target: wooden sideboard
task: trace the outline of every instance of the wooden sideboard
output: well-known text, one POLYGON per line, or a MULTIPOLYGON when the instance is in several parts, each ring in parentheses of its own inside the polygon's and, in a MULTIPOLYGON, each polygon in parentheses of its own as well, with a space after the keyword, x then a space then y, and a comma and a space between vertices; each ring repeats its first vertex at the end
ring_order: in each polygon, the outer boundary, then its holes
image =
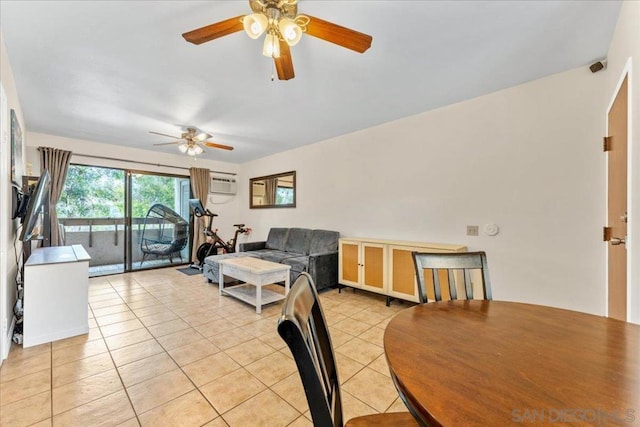
POLYGON ((415 270, 411 253, 415 251, 420 252, 466 252, 466 246, 460 245, 402 241, 362 238, 340 238, 339 243, 339 280, 340 284, 381 294, 387 296, 387 306, 392 298, 396 298, 415 302, 419 302, 415 270))

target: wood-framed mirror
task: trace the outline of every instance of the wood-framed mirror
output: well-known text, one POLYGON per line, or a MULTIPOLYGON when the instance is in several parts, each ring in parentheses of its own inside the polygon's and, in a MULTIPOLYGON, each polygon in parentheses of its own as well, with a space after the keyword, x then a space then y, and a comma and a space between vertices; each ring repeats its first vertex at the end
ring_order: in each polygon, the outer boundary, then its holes
POLYGON ((287 208, 296 207, 296 172, 292 171, 266 176, 250 178, 250 209, 263 208, 287 208))

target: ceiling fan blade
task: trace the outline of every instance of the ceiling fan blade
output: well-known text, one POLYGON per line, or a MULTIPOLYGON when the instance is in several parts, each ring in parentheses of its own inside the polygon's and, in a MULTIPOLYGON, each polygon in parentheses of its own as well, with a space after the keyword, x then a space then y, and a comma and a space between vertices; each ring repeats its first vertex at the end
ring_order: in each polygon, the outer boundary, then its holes
POLYGON ((178 144, 182 141, 175 141, 171 142, 163 143, 152 144, 155 146, 160 146, 169 145, 178 144))
POLYGON ((207 141, 204 141, 201 143, 208 147, 217 148, 226 150, 230 150, 230 151, 234 149, 233 147, 226 145, 219 144, 207 141))
POLYGON ((182 139, 182 138, 170 135, 157 132, 151 131, 149 131, 149 133, 158 135, 163 136, 164 136, 176 139, 182 139))
POLYGON ((365 52, 371 45, 372 41, 372 36, 314 17, 306 15, 310 20, 308 24, 306 34, 313 36, 338 45, 355 51, 361 53, 365 52))
POLYGON ((215 39, 221 37, 243 30, 243 24, 241 20, 245 15, 235 17, 199 28, 182 34, 183 38, 189 42, 198 45, 215 39))
POLYGON ((281 39, 279 43, 280 47, 280 56, 275 58, 274 59, 275 65, 277 72, 279 80, 287 80, 291 79, 295 77, 291 54, 289 45, 281 39))
POLYGON ((212 135, 205 132, 201 132, 201 133, 195 136, 194 139, 200 142, 204 141, 212 137, 212 135))

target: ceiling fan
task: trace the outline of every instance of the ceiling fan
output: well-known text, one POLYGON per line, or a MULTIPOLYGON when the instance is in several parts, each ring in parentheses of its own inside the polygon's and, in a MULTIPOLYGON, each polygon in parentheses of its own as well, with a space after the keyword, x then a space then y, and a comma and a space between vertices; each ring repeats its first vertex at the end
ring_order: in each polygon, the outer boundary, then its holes
POLYGON ((178 140, 173 142, 153 144, 156 146, 161 146, 165 145, 178 144, 178 149, 183 153, 193 156, 199 155, 205 153, 204 146, 208 147, 229 150, 233 150, 233 147, 208 141, 205 141, 213 136, 194 127, 186 127, 180 137, 170 135, 152 131, 149 131, 149 133, 173 138, 178 140))
POLYGON ((197 45, 240 31, 244 29, 249 37, 256 39, 266 32, 263 48, 263 55, 273 57, 279 80, 288 80, 295 77, 290 50, 290 46, 296 45, 304 33, 355 51, 361 53, 365 52, 371 45, 372 36, 355 31, 309 15, 298 14, 297 7, 298 0, 249 0, 249 4, 253 13, 248 15, 242 15, 196 29, 182 34, 185 40, 197 45))

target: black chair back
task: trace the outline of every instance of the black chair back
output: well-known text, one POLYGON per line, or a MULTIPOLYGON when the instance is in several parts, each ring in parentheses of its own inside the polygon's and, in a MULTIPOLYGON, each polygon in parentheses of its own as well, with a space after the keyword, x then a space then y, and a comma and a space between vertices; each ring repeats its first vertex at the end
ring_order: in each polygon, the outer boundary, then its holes
POLYGON ((436 253, 424 253, 412 252, 421 304, 428 302, 427 288, 432 287, 434 299, 438 301, 442 301, 442 294, 440 276, 439 271, 447 270, 447 277, 449 295, 451 300, 458 300, 456 285, 456 271, 460 271, 464 280, 465 299, 474 299, 471 277, 471 271, 480 270, 484 300, 492 300, 491 288, 486 256, 485 252, 436 253), (431 276, 428 285, 425 275, 425 269, 431 269, 431 276))
POLYGON ((290 349, 294 357, 304 387, 314 426, 343 426, 341 396, 337 370, 329 332, 315 286, 309 274, 303 272, 294 283, 284 304, 281 317, 278 323, 278 332, 290 349))

